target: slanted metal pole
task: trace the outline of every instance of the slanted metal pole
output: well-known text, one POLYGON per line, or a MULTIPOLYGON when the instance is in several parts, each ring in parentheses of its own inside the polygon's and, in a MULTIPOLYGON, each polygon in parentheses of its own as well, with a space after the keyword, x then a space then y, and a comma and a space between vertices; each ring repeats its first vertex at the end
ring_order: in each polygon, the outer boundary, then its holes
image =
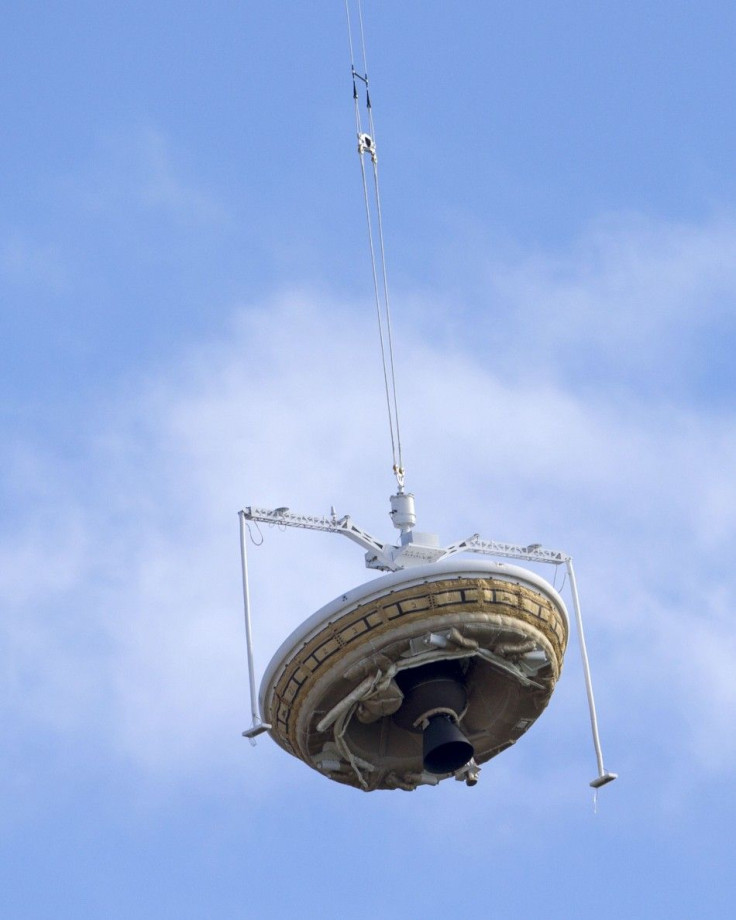
POLYGON ((255 737, 271 728, 269 724, 263 723, 260 717, 257 704, 250 611, 250 603, 248 579, 246 544, 246 520, 245 513, 242 509, 239 513, 240 525, 240 538, 245 625, 251 711, 252 721, 251 728, 243 732, 243 736, 249 738, 251 744, 255 745, 255 737))
POLYGON ((591 678, 581 612, 575 576, 571 558, 567 557, 566 566, 569 575, 583 667, 593 740, 599 774, 589 785, 596 789, 616 779, 618 774, 605 771, 599 735, 597 718, 591 678))

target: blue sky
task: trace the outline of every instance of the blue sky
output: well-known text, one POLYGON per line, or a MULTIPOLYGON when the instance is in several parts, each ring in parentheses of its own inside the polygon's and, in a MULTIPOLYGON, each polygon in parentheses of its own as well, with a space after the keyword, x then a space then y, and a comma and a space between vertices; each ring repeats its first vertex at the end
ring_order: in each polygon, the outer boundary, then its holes
MULTIPOLYGON (((474 790, 454 782, 412 793, 361 793, 328 782, 266 740, 253 749, 239 736, 248 719, 236 511, 248 503, 325 513, 332 504, 380 537, 389 538, 388 497, 393 487, 371 298, 342 3, 71 3, 19 3, 3 11, 0 93, 3 122, 0 230, 0 610, 1 739, 0 888, 8 918, 71 918, 404 917, 438 920, 450 912, 499 916, 720 918, 736 893, 732 869, 736 705, 733 548, 736 531, 736 178, 736 12, 727 2, 466 3, 366 1, 366 23, 394 313, 405 460, 421 524, 448 542, 471 534, 567 550, 576 560, 607 764, 621 779, 601 792, 595 815, 588 780, 595 774, 577 645, 571 642, 562 679, 547 712, 517 746, 486 766, 474 790)), ((367 577, 359 550, 331 536, 266 530, 264 544, 249 555, 259 670, 286 634, 321 605, 367 577)))

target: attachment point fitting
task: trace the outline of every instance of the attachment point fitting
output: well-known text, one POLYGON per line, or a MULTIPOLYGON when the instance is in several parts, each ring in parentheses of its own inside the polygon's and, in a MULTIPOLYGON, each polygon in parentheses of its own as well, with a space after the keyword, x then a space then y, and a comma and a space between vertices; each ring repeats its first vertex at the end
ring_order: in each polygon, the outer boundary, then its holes
POLYGON ((416 517, 413 493, 407 493, 399 492, 390 497, 391 507, 390 515, 393 525, 403 533, 406 533, 412 530, 416 522, 416 517))

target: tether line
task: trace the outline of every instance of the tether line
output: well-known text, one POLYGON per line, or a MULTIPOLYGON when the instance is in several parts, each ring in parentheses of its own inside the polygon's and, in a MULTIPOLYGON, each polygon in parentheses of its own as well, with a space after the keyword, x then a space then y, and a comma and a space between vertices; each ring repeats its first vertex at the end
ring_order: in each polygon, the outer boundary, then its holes
POLYGON ((362 10, 362 0, 356 0, 363 73, 356 71, 350 0, 345 0, 345 6, 351 67, 355 120, 361 168, 361 175, 368 233, 368 238, 382 365, 394 471, 400 492, 404 486, 404 469, 399 420, 398 401, 385 243, 378 171, 373 110, 368 80, 365 35, 362 10), (365 104, 368 122, 368 132, 363 130, 358 88, 358 81, 365 86, 365 104), (370 155, 372 166, 373 198, 372 203, 364 160, 364 154, 370 155))

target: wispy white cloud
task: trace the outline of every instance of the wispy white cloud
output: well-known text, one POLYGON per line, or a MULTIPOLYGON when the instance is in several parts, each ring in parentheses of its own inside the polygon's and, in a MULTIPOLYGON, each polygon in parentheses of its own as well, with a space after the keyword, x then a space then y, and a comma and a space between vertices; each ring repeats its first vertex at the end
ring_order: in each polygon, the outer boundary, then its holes
POLYGON ((669 223, 636 215, 618 215, 596 221, 572 246, 552 252, 522 253, 486 261, 485 298, 494 308, 473 315, 473 324, 483 330, 482 339, 494 343, 488 358, 513 379, 546 380, 550 376, 570 380, 592 392, 659 397, 659 401, 681 401, 713 358, 712 346, 722 335, 734 336, 733 309, 736 269, 732 256, 736 242, 736 223, 728 214, 699 224, 669 223))
MULTIPOLYGON (((59 502, 53 520, 26 507, 0 545, 3 657, 10 690, 5 696, 6 725, 37 725, 62 734, 84 725, 102 739, 110 757, 123 757, 146 776, 186 775, 213 766, 247 721, 236 511, 246 503, 281 504, 322 513, 333 502, 380 535, 388 535, 387 496, 392 483, 370 309, 307 292, 288 292, 266 304, 237 311, 227 338, 199 345, 97 417, 95 438, 82 446, 73 472, 46 483, 59 502)), ((732 771, 736 692, 730 670, 736 645, 736 630, 728 615, 736 586, 726 552, 735 528, 732 414, 698 414, 691 406, 662 408, 645 394, 625 399, 576 391, 560 381, 525 381, 480 356, 476 342, 465 353, 425 334, 401 337, 401 380, 410 476, 424 527, 436 526, 447 540, 478 530, 491 538, 544 540, 577 555, 610 747, 632 768, 660 744, 672 777, 684 768, 702 778, 732 771)), ((364 575, 360 554, 333 537, 266 531, 264 546, 252 553, 254 605, 260 664, 299 620, 364 575)), ((592 312, 608 275, 624 277, 633 253, 619 240, 578 291, 592 312)), ((652 335, 649 348, 653 362, 665 363, 670 338, 652 335)), ((556 725, 580 704, 561 686, 556 725)), ((262 777, 277 756, 260 746, 252 768, 262 777)), ((528 343, 540 352, 549 326, 529 324, 528 343)), ((693 279, 686 314, 706 296, 693 279)), ((650 271, 639 237, 635 255, 642 276, 650 271)), ((623 339, 602 336, 612 362, 623 339)), ((586 322, 572 319, 573 335, 586 340, 586 322)), ((621 309, 633 318, 638 310, 623 291, 621 309)), ((524 278, 516 292, 507 278, 508 296, 526 297, 524 278)), ((539 744, 566 758, 539 729, 539 744)), ((562 295, 550 279, 551 301, 562 295)), ((706 270, 703 291, 713 287, 706 270)))
POLYGON ((219 224, 227 220, 227 211, 222 202, 188 174, 185 165, 178 161, 167 137, 158 129, 144 125, 116 132, 111 131, 99 138, 92 154, 92 160, 82 179, 73 179, 71 186, 76 198, 90 211, 108 213, 144 212, 150 217, 156 214, 188 227, 193 226, 219 224))

